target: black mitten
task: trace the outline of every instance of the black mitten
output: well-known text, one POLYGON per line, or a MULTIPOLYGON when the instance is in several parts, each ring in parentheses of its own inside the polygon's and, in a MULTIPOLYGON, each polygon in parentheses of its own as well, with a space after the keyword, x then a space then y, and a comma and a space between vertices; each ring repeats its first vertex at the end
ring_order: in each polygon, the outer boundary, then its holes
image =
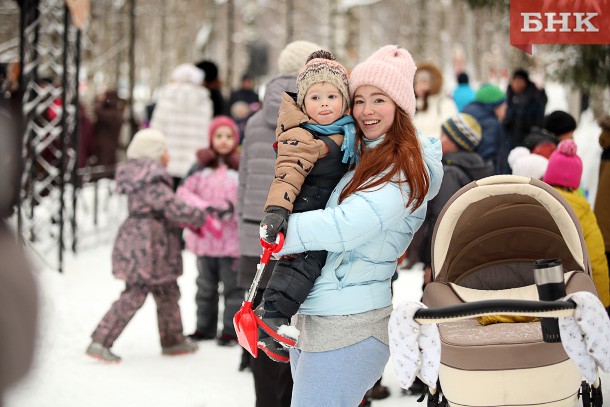
POLYGON ((287 209, 277 206, 269 206, 263 219, 260 224, 260 237, 268 243, 275 243, 278 234, 281 232, 285 234, 287 227, 288 218, 290 213, 287 209))

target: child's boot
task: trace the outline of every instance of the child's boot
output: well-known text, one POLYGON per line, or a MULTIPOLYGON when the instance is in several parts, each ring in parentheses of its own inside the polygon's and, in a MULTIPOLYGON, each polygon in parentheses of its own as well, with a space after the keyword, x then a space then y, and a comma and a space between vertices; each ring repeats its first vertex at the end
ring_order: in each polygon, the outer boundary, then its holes
POLYGON ((261 330, 286 347, 291 348, 295 346, 300 332, 294 327, 290 326, 290 322, 287 317, 275 309, 272 303, 264 301, 255 309, 255 313, 259 318, 257 322, 261 330))
POLYGON ((192 353, 196 352, 198 350, 198 346, 194 343, 189 340, 190 339, 185 339, 185 341, 181 343, 171 346, 163 347, 162 352, 163 355, 168 355, 172 356, 185 354, 192 353))
POLYGON ((112 353, 108 347, 106 347, 100 343, 96 342, 92 342, 86 350, 86 354, 94 358, 102 361, 108 363, 117 363, 121 361, 120 357, 112 353))

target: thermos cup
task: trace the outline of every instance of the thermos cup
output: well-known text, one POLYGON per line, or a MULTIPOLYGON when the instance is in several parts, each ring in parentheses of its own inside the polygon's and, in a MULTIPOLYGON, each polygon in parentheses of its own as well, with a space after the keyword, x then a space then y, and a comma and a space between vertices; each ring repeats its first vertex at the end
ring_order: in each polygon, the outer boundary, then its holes
MULTIPOLYGON (((547 301, 554 301, 566 296, 563 267, 560 259, 543 259, 539 260, 534 263, 534 277, 540 300, 547 301)), ((545 342, 560 342, 561 340, 557 318, 541 318, 541 323, 543 338, 545 342)))

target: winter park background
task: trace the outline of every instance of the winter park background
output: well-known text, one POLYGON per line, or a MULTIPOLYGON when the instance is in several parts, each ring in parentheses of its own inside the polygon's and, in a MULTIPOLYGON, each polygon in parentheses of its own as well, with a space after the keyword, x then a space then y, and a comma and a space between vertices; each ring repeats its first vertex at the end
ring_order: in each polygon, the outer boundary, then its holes
MULTIPOLYGON (((107 365, 85 356, 84 351, 90 340, 90 334, 101 317, 123 289, 123 284, 111 276, 111 253, 114 234, 120 222, 126 215, 126 199, 111 193, 112 183, 101 186, 101 223, 111 226, 111 232, 96 237, 75 255, 67 253, 63 275, 53 269, 35 247, 31 247, 30 255, 35 265, 41 303, 36 356, 29 375, 6 394, 5 403, 7 407, 107 407, 111 406, 154 407, 168 406, 181 407, 254 406, 253 380, 249 372, 238 372, 241 347, 218 347, 214 341, 201 342, 197 354, 172 357, 162 356, 158 336, 155 305, 150 296, 115 344, 112 350, 124 358, 120 364, 107 365)), ((597 142, 600 130, 588 110, 581 116, 575 136, 584 165, 583 183, 589 194, 589 201, 593 202, 596 191, 597 172, 601 150, 597 142)), ((182 291, 181 305, 185 333, 193 332, 195 320, 195 283, 196 271, 194 254, 184 251, 184 274, 178 281, 182 291)), ((395 285, 394 302, 420 299, 423 273, 419 264, 411 269, 401 269, 395 285)), ((372 402, 376 406, 416 406, 416 396, 402 396, 390 362, 383 376, 383 384, 390 387, 391 398, 372 402)), ((567 108, 566 96, 562 86, 547 83, 546 88, 549 98, 547 112, 567 108)), ((602 373, 605 400, 610 400, 610 375, 602 373)), ((80 211, 86 213, 92 209, 87 205, 88 197, 84 196, 80 211)))

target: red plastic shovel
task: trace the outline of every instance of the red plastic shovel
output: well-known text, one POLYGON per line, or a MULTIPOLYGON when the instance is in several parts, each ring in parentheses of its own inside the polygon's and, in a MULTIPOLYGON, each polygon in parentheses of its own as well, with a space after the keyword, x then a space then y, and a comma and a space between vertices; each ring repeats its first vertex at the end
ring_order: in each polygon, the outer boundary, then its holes
POLYGON ((234 316, 233 321, 239 344, 256 358, 258 353, 258 330, 257 319, 253 309, 253 302, 258 286, 260 280, 265 268, 269 261, 272 253, 276 253, 280 251, 284 243, 284 235, 280 233, 276 242, 271 244, 261 239, 260 243, 264 250, 260 262, 257 266, 257 271, 247 296, 240 309, 234 316))

